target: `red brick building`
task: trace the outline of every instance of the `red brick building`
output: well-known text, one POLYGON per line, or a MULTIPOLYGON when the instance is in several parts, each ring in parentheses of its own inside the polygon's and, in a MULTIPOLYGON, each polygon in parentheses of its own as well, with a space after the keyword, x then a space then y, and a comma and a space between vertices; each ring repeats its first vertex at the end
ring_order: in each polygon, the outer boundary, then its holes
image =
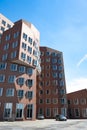
POLYGON ((11 117, 15 117, 15 120, 35 120, 37 115, 40 113, 45 115, 45 118, 54 118, 56 114, 60 114, 67 115, 67 104, 66 91, 66 87, 64 69, 63 56, 62 52, 46 47, 40 47, 39 49, 40 41, 40 34, 38 30, 34 27, 34 25, 24 20, 20 20, 14 23, 9 20, 2 15, 0 13, 0 67, 0 120, 7 120, 13 118, 11 117), (40 66, 40 61, 41 63, 41 69, 40 66), (41 56, 40 55, 40 50, 41 52, 41 56))
POLYGON ((16 120, 28 120, 26 119, 35 120, 36 118, 36 79, 37 71, 41 70, 40 69, 40 66, 39 61, 40 61, 39 57, 40 53, 39 50, 39 46, 40 40, 39 42, 40 36, 39 31, 30 23, 27 22, 23 20, 18 20, 20 21, 15 22, 13 27, 3 32, 2 37, 1 35, 0 54, 0 120, 7 120, 13 116, 15 116, 16 120))
POLYGON ((41 57, 41 74, 42 75, 38 76, 37 89, 37 115, 40 114, 44 114, 45 118, 54 118, 56 114, 60 114, 67 115, 67 106, 66 91, 66 87, 65 78, 64 69, 63 56, 62 52, 46 47, 40 47, 41 57))
POLYGON ((73 118, 76 119, 76 118, 80 119, 84 118, 85 119, 86 118, 87 120, 87 89, 82 89, 84 90, 80 90, 75 92, 69 93, 67 94, 68 106, 68 116, 69 118, 73 118))

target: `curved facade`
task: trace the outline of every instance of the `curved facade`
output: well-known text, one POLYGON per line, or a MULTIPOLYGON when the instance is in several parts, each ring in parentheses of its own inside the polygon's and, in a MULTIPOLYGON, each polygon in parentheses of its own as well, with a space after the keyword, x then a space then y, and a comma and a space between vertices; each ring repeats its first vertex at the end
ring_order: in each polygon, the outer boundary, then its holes
POLYGON ((40 62, 39 55, 39 45, 40 41, 39 40, 40 35, 38 30, 30 23, 27 22, 23 20, 18 20, 20 21, 15 22, 13 27, 8 30, 4 31, 2 37, 1 35, 1 40, 0 49, 2 50, 0 53, 0 107, 1 111, 0 116, 0 120, 7 120, 13 118, 15 118, 15 120, 35 120, 36 118, 36 77, 37 73, 40 69, 40 67, 39 60, 40 62))

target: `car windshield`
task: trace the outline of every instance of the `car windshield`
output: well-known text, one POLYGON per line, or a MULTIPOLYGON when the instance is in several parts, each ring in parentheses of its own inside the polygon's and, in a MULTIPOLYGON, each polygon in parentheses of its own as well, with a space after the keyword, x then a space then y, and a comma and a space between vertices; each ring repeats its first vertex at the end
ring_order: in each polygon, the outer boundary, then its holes
POLYGON ((60 117, 65 117, 62 115, 60 115, 60 117))
POLYGON ((56 115, 56 117, 59 117, 59 115, 56 115))
POLYGON ((39 114, 38 116, 44 116, 40 114, 39 114))

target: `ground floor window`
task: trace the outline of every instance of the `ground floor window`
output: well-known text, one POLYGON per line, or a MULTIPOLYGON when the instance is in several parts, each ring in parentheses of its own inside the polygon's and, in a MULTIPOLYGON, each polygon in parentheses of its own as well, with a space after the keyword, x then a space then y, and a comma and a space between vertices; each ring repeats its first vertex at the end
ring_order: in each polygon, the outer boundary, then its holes
POLYGON ((83 117, 87 117, 87 108, 83 108, 82 111, 82 115, 83 117))
POLYGON ((17 103, 16 106, 16 118, 22 118, 23 117, 24 105, 25 104, 17 103))
POLYGON ((28 104, 27 107, 27 118, 32 118, 33 116, 33 104, 28 104))
POLYGON ((67 116, 67 110, 64 106, 64 108, 61 108, 61 114, 65 116, 67 116))
POLYGON ((58 113, 58 108, 53 108, 53 117, 55 117, 58 113))
POLYGON ((44 114, 44 109, 43 108, 39 108, 39 112, 37 113, 41 114, 44 114))
POLYGON ((69 118, 72 118, 73 116, 72 111, 73 110, 69 108, 68 110, 68 114, 69 118))
POLYGON ((8 118, 11 117, 12 113, 12 103, 5 103, 4 108, 4 118, 8 118))
POLYGON ((51 108, 46 108, 46 117, 50 117, 51 115, 51 108))
POLYGON ((76 108, 74 109, 75 117, 79 117, 80 115, 80 113, 79 108, 76 108))

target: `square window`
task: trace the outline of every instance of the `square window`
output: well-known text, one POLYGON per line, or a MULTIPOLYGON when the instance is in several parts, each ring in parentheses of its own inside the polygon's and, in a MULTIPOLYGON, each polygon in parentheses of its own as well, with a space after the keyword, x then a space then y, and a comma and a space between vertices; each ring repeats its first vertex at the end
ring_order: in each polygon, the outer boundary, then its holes
POLYGON ((16 48, 18 45, 18 41, 16 41, 12 43, 12 48, 16 48))
POLYGON ((5 26, 6 25, 6 21, 2 20, 2 24, 5 26))
POLYGON ((17 91, 17 95, 19 98, 23 98, 24 94, 24 90, 19 90, 17 91))
POLYGON ((14 96, 14 89, 12 88, 10 88, 6 90, 6 96, 14 96))
POLYGON ((8 82, 10 83, 14 83, 16 78, 16 76, 14 75, 10 75, 8 78, 8 82))
POLYGON ((44 100, 43 99, 39 99, 39 104, 45 103, 44 102, 44 100))
POLYGON ((18 78, 18 84, 20 85, 24 85, 25 81, 26 80, 22 77, 20 78, 18 78))
POLYGON ((52 59, 52 63, 57 63, 57 59, 52 59))
POLYGON ((31 55, 32 51, 32 47, 28 46, 28 51, 31 55))
POLYGON ((32 58, 29 56, 27 56, 27 61, 30 65, 32 61, 32 58))
POLYGON ((47 99, 46 100, 46 104, 50 104, 51 103, 51 99, 49 98, 47 99))
POLYGON ((9 48, 9 43, 8 43, 4 45, 4 50, 10 49, 9 48))
POLYGON ((7 28, 10 29, 11 27, 11 25, 9 24, 7 24, 7 28))
POLYGON ((28 99, 32 99, 33 97, 33 92, 32 91, 28 91, 27 93, 27 97, 28 99))
POLYGON ((57 70, 57 65, 53 65, 52 68, 53 70, 57 70))
POLYGON ((2 32, 4 32, 5 28, 3 27, 1 27, 2 32))
POLYGON ((24 67, 26 66, 19 66, 19 72, 21 73, 25 73, 26 68, 24 67))
POLYGON ((34 59, 33 61, 33 65, 36 66, 37 66, 37 60, 34 59))
POLYGON ((19 36, 19 32, 15 32, 14 34, 14 38, 17 38, 19 36))
POLYGON ((11 53, 11 59, 16 58, 17 54, 17 51, 15 51, 11 53))
POLYGON ((53 78, 57 78, 58 76, 59 75, 55 72, 56 73, 52 73, 53 78))
POLYGON ((23 33, 23 38, 26 42, 27 40, 27 34, 23 33))
POLYGON ((28 79, 27 81, 27 85, 28 87, 32 87, 34 82, 32 79, 28 79))
POLYGON ((10 70, 13 71, 17 71, 17 66, 19 65, 15 64, 11 64, 10 66, 10 70))
POLYGON ((29 37, 28 40, 29 43, 32 44, 32 38, 29 37))
POLYGON ((30 75, 34 74, 33 73, 33 68, 28 68, 27 70, 27 74, 30 75))
POLYGON ((26 58, 26 54, 22 52, 21 55, 21 59, 25 60, 26 58))
POLYGON ((22 42, 22 47, 25 51, 27 47, 26 43, 22 42))
POLYGON ((59 83, 60 88, 61 87, 64 86, 64 81, 62 79, 59 83))
POLYGON ((10 40, 10 34, 9 34, 7 35, 6 36, 6 41, 10 40))

